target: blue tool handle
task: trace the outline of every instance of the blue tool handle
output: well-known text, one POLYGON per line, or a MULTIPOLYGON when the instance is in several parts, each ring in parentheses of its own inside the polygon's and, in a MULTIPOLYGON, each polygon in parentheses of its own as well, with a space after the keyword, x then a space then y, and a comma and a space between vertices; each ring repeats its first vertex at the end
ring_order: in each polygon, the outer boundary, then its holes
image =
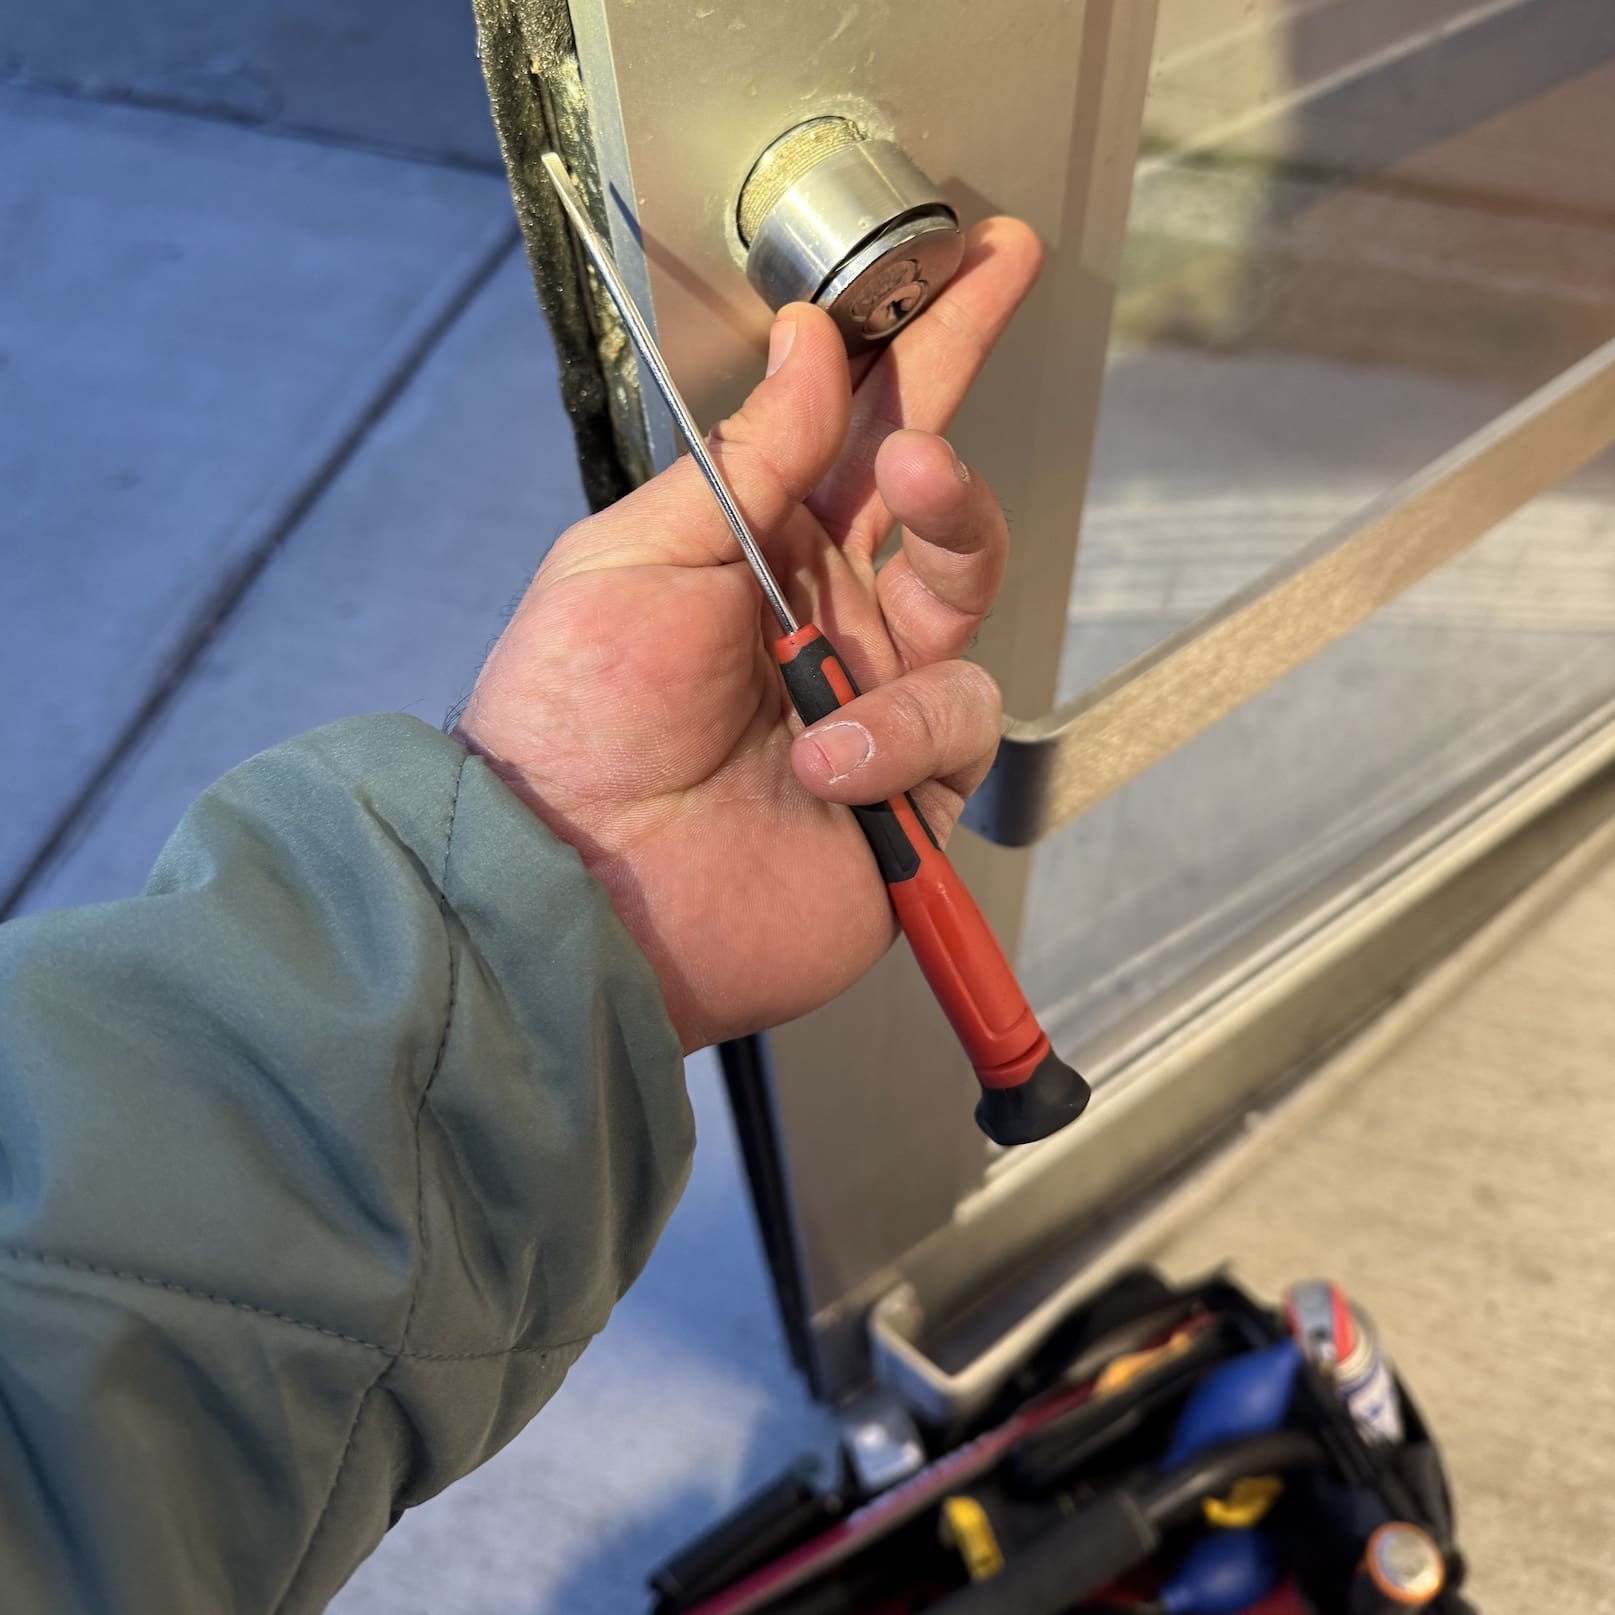
POLYGON ((1261 1600, 1277 1583, 1281 1570, 1274 1546, 1263 1533, 1253 1530, 1222 1530, 1202 1538, 1187 1551, 1170 1580, 1158 1591, 1158 1602, 1165 1615, 1235 1615, 1261 1600))
POLYGON ((1202 1379, 1183 1405, 1162 1468, 1171 1468, 1206 1447, 1221 1442, 1267 1433, 1278 1428, 1286 1420, 1302 1358, 1300 1346, 1291 1339, 1270 1347, 1229 1360, 1202 1379))

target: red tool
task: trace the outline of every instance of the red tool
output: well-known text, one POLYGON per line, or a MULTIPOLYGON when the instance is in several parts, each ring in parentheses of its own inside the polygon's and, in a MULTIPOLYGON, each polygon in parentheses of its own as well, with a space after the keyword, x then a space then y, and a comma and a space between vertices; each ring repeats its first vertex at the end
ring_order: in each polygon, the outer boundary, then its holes
MULTIPOLYGON (((1001 1144, 1023 1144, 1048 1136, 1079 1116, 1091 1093, 1084 1079, 1056 1056, 986 920, 932 834, 913 799, 907 795, 852 809, 869 843, 899 920, 921 968, 967 1053, 982 1089, 975 1116, 984 1133, 1001 1144)), ((607 249, 588 219, 563 165, 552 152, 542 159, 561 203, 727 519, 783 631, 773 648, 789 695, 804 724, 816 723, 859 694, 838 654, 817 627, 798 623, 683 400, 607 249)))

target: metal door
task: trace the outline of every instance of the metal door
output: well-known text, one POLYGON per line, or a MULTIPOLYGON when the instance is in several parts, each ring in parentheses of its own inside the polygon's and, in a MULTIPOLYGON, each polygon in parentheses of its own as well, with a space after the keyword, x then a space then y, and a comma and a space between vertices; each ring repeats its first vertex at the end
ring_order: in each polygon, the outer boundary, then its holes
POLYGON ((599 500, 669 459, 672 439, 576 268, 536 164, 552 142, 583 176, 698 417, 717 419, 757 374, 769 312, 745 280, 733 224, 737 195, 758 152, 795 123, 846 116, 896 136, 966 219, 1001 210, 1027 217, 1050 245, 1048 269, 954 434, 1011 510, 1015 553, 1006 593, 976 647, 1015 715, 955 859, 1019 963, 1056 1040, 1098 1083, 1089 1117, 1046 1144, 1002 1155, 971 1127, 970 1073, 902 949, 836 1004, 727 1055, 765 1230, 797 1351, 821 1392, 842 1395, 877 1370, 923 1396, 956 1397, 1027 1341, 1083 1274, 1116 1218, 1196 1161, 1603 816, 1615 744, 1615 577, 1607 471, 1564 483, 1615 438, 1614 293, 1608 274, 1615 186, 1600 134, 1615 79, 1615 16, 1595 0, 1263 0, 1047 0, 921 6, 890 0, 779 6, 752 0, 571 0, 570 7, 484 0, 484 59, 537 274, 568 365, 582 458, 599 500))

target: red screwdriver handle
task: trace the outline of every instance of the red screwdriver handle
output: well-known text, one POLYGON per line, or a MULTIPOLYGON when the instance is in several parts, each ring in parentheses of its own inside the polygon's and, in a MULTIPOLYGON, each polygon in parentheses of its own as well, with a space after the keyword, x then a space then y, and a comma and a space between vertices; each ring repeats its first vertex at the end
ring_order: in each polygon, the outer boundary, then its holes
MULTIPOLYGON (((1056 1056, 987 921, 931 831, 911 795, 905 793, 881 803, 851 808, 872 850, 899 921, 923 973, 963 1046, 984 1092, 976 1114, 982 1129, 1000 1143, 1026 1143, 1054 1132, 1080 1114, 1090 1096, 1086 1082, 1056 1056)), ((773 648, 792 702, 805 724, 813 724, 858 697, 859 691, 833 647, 816 626, 809 624, 777 640, 773 648)))

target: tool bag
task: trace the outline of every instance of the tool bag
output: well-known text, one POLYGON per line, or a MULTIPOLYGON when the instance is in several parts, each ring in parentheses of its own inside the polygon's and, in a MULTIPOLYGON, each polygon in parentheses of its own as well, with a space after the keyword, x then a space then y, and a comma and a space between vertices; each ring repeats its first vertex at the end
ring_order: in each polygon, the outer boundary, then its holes
POLYGON ((1221 1274, 1181 1288, 1142 1268, 1125 1274, 1072 1312, 968 1427, 928 1431, 911 1474, 879 1492, 861 1486, 845 1457, 834 1475, 791 1469, 652 1574, 655 1615, 1101 1615, 1373 1615, 1412 1609, 1470 1615, 1448 1484, 1437 1447, 1408 1390, 1380 1352, 1370 1324, 1329 1284, 1295 1286, 1282 1310, 1261 1305, 1221 1274))

